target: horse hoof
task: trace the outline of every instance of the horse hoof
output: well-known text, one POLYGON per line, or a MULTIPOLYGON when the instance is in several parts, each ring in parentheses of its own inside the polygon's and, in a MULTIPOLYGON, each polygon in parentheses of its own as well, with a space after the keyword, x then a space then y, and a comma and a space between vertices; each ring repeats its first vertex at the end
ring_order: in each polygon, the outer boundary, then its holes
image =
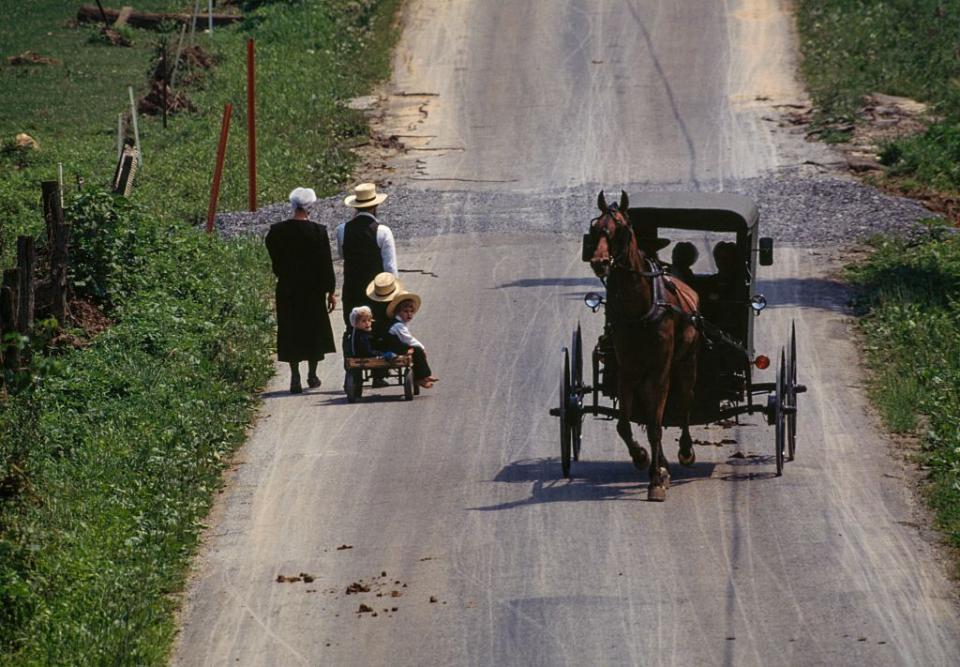
POLYGON ((659 502, 664 502, 666 498, 666 488, 663 486, 655 486, 651 484, 648 490, 648 501, 659 502))
POLYGON ((642 472, 646 470, 649 465, 650 460, 648 452, 644 447, 637 445, 636 452, 631 449, 631 457, 636 468, 642 472))
POLYGON ((669 470, 665 467, 661 467, 660 472, 662 484, 664 489, 669 489, 671 484, 671 480, 669 470))
POLYGON ((688 453, 685 454, 682 450, 679 452, 678 459, 681 464, 688 467, 693 465, 696 461, 696 455, 693 449, 690 449, 688 453))

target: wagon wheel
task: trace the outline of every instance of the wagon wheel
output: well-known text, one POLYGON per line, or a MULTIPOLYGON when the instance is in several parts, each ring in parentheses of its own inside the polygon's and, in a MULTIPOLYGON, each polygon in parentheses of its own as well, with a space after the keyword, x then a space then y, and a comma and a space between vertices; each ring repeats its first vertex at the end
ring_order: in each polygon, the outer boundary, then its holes
POLYGON ((414 397, 415 393, 414 381, 412 369, 405 369, 403 377, 404 399, 408 401, 412 401, 414 397))
POLYGON ((774 414, 776 458, 776 472, 777 476, 781 476, 783 471, 786 424, 785 425, 786 412, 784 409, 787 398, 785 353, 782 348, 777 377, 775 415, 774 414))
POLYGON ((583 404, 583 368, 582 337, 579 323, 573 335, 571 351, 572 359, 572 376, 571 380, 572 394, 568 394, 568 399, 570 403, 568 410, 568 420, 571 426, 572 454, 574 461, 578 461, 582 442, 583 404))
POLYGON ((360 398, 361 392, 360 385, 357 381, 355 372, 351 370, 347 370, 345 375, 344 386, 344 390, 348 403, 354 403, 360 398))
POLYGON ((787 359, 787 367, 786 390, 788 410, 786 418, 787 459, 791 461, 795 458, 797 423, 797 397, 798 393, 797 374, 797 358, 795 321, 791 327, 791 333, 787 359))
POLYGON ((572 430, 568 418, 568 400, 570 393, 570 363, 568 350, 563 348, 562 374, 559 385, 559 405, 558 414, 560 421, 561 464, 564 477, 570 478, 570 470, 572 430))

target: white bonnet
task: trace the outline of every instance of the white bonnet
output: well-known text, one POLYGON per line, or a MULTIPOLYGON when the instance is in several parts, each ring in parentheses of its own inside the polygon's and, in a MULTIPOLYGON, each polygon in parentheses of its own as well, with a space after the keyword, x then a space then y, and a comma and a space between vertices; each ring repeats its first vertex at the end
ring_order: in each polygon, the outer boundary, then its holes
POLYGON ((305 209, 310 204, 314 203, 317 199, 315 191, 309 188, 298 187, 291 192, 289 196, 289 200, 294 211, 295 209, 301 208, 305 209))

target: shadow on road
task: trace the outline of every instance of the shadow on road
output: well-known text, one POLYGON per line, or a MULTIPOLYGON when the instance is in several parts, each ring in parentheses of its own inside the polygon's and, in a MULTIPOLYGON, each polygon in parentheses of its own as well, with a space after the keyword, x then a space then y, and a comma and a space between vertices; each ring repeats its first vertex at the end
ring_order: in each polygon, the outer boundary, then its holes
MULTIPOLYGON (((646 501, 647 473, 639 473, 629 460, 615 461, 584 461, 574 462, 571 467, 572 479, 563 479, 559 460, 555 458, 518 460, 505 466, 491 481, 505 483, 532 483, 528 498, 491 505, 467 508, 476 511, 494 511, 544 503, 617 500, 646 501)), ((671 465, 671 486, 675 488, 700 479, 710 478, 715 466, 711 463, 701 463, 689 468, 683 468, 675 464, 671 465)))
POLYGON ((595 289, 602 289, 602 285, 596 277, 590 276, 582 277, 567 277, 539 278, 521 279, 497 285, 494 289, 501 289, 517 287, 523 288, 532 287, 557 286, 578 287, 591 287, 595 289))
POLYGON ((768 308, 772 309, 797 307, 814 308, 849 314, 853 313, 850 303, 854 293, 853 288, 840 281, 823 278, 788 278, 765 280, 761 278, 755 290, 764 294, 768 301, 768 308))

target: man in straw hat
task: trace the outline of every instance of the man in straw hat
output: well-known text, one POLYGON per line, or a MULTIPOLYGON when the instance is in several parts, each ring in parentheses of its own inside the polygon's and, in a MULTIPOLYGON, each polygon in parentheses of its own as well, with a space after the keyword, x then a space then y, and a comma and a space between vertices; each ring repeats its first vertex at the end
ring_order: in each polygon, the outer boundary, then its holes
POLYGON ((289 363, 291 370, 290 393, 301 393, 300 361, 308 361, 308 384, 312 389, 321 385, 316 373, 317 365, 324 355, 336 351, 329 316, 336 304, 335 277, 327 232, 324 226, 310 221, 306 207, 316 201, 316 193, 310 188, 295 188, 289 196, 293 213, 292 218, 273 224, 266 235, 265 242, 271 258, 273 271, 276 276, 277 352, 279 361, 289 363))
POLYGON ((379 222, 376 216, 377 208, 388 196, 378 192, 374 183, 361 183, 354 188, 353 193, 344 199, 344 204, 356 211, 352 219, 336 227, 336 236, 339 255, 343 260, 343 279, 342 302, 345 325, 349 328, 349 314, 354 307, 363 305, 374 306, 367 298, 367 287, 377 275, 386 272, 396 277, 398 273, 394 238, 390 229, 379 222))

